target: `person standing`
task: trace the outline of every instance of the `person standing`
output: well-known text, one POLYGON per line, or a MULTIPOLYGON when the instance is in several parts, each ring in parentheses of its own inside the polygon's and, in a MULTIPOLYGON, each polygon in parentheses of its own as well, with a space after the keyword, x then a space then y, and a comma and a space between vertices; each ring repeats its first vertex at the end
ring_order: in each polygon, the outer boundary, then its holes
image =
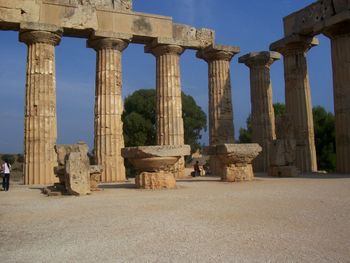
POLYGON ((6 161, 2 164, 3 178, 2 186, 4 190, 4 191, 8 191, 9 190, 9 186, 10 176, 11 166, 8 161, 9 160, 3 160, 6 161))
POLYGON ((194 166, 194 175, 195 177, 200 176, 200 175, 199 160, 198 162, 197 160, 194 166))

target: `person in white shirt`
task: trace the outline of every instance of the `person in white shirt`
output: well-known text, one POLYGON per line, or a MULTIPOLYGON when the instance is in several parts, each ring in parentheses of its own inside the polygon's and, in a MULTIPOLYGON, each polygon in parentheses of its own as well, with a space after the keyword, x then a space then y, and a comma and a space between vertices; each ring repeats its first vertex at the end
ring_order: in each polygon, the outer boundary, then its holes
POLYGON ((3 173, 3 179, 2 186, 4 191, 8 191, 9 190, 9 186, 10 176, 11 166, 8 161, 9 160, 3 160, 6 161, 2 164, 1 169, 3 173))

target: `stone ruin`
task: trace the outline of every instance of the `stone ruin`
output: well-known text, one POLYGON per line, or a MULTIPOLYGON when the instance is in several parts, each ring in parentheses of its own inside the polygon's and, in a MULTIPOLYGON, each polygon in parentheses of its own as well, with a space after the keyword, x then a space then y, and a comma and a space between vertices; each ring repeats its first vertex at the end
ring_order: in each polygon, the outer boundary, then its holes
MULTIPOLYGON (((66 37, 86 38, 87 47, 96 50, 96 84, 94 150, 96 163, 103 167, 101 182, 116 182, 125 180, 125 168, 121 150, 124 146, 122 127, 122 54, 129 44, 142 44, 145 52, 154 56, 156 60, 156 105, 157 145, 167 145, 180 146, 184 144, 184 130, 182 117, 180 59, 182 53, 187 49, 197 50, 196 56, 208 64, 209 142, 210 147, 234 143, 234 133, 230 65, 231 58, 241 51, 239 47, 221 45, 215 42, 215 32, 209 29, 174 23, 171 17, 134 12, 131 0, 0 0, 0 30, 10 30, 19 31, 19 40, 28 46, 27 65, 24 146, 24 181, 26 185, 50 184, 56 181, 53 167, 57 164, 54 149, 57 141, 55 47, 66 37)), ((349 86, 350 80, 350 0, 320 0, 284 18, 284 37, 270 45, 270 50, 281 53, 284 61, 286 111, 292 120, 294 145, 290 139, 279 138, 275 143, 276 150, 268 159, 268 144, 276 138, 274 127, 274 116, 272 108, 272 88, 270 78, 270 65, 280 57, 273 52, 252 52, 240 60, 251 68, 252 123, 254 142, 261 144, 265 150, 255 163, 257 168, 265 172, 267 168, 275 174, 284 167, 296 166, 301 172, 317 172, 317 164, 314 137, 311 96, 307 65, 307 51, 318 45, 317 34, 325 34, 331 40, 334 100, 336 127, 337 172, 344 173, 350 172, 350 92, 349 86), (292 159, 290 151, 295 151, 295 164, 292 159), (283 152, 282 157, 274 155, 276 151, 283 152)), ((222 157, 213 155, 209 161, 213 174, 222 174, 222 157)), ((177 177, 182 176, 184 167, 182 158, 177 165, 177 177)))
POLYGON ((84 143, 77 143, 79 144, 63 145, 56 145, 55 148, 57 155, 57 161, 58 165, 55 169, 55 172, 58 178, 59 182, 54 184, 54 186, 46 188, 44 192, 49 195, 56 195, 60 193, 72 195, 84 195, 91 194, 91 191, 98 191, 98 183, 100 180, 102 169, 99 165, 90 165, 90 161, 88 155, 88 146, 84 143))
POLYGON ((217 175, 221 175, 221 180, 227 182, 231 182, 252 181, 254 178, 252 163, 254 159, 258 156, 262 149, 258 144, 220 144, 222 145, 211 146, 205 147, 205 153, 214 157, 221 168, 221 170, 217 175))
POLYGON ((269 146, 270 158, 270 166, 268 172, 268 176, 281 177, 291 177, 298 176, 299 172, 295 165, 296 157, 296 141, 294 138, 295 131, 292 123, 292 119, 287 115, 282 115, 276 119, 277 126, 276 127, 277 139, 272 141, 269 146))
POLYGON ((154 190, 159 189, 171 189, 176 187, 176 182, 175 178, 178 172, 176 164, 182 157, 190 154, 190 145, 166 145, 164 146, 150 146, 130 147, 122 149, 122 156, 130 161, 136 169, 138 173, 135 180, 136 186, 137 188, 154 190))

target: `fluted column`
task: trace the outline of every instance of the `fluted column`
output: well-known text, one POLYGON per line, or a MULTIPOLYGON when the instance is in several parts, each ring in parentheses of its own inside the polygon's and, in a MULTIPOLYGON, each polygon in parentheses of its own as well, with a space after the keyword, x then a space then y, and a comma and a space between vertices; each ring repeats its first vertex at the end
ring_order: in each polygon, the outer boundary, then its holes
POLYGON ((55 183, 56 179, 54 173, 54 168, 57 164, 57 157, 54 148, 56 143, 57 135, 56 104, 55 54, 55 46, 58 45, 61 39, 61 32, 55 32, 28 30, 24 30, 20 32, 20 41, 25 43, 28 47, 27 62, 26 85, 25 108, 24 168, 24 183, 28 185, 39 184, 43 185, 55 183))
MULTIPOLYGON (((146 52, 153 54, 156 58, 156 139, 157 145, 184 145, 184 127, 182 115, 181 83, 180 72, 180 55, 185 51, 181 46, 169 44, 161 44, 145 48, 146 52)), ((184 177, 184 159, 183 156, 175 166, 175 177, 184 177)))
POLYGON ((307 51, 312 47, 318 45, 317 39, 298 36, 293 36, 281 40, 271 45, 271 49, 280 52, 284 57, 285 94, 286 109, 286 113, 291 117, 293 121, 295 137, 297 145, 296 150, 296 165, 299 170, 303 172, 313 172, 317 171, 317 163, 314 136, 314 130, 311 98, 306 55, 307 51))
POLYGON ((276 138, 275 129, 275 118, 272 97, 272 85, 270 75, 270 67, 274 61, 280 59, 280 54, 273 52, 253 52, 239 58, 239 62, 244 64, 250 68, 250 81, 251 103, 251 113, 252 135, 252 142, 258 143, 263 149, 259 155, 253 162, 254 171, 261 172, 267 172, 269 165, 269 143, 276 138))
POLYGON ((103 170, 101 178, 101 182, 116 182, 125 180, 125 173, 124 160, 121 155, 121 148, 124 148, 123 126, 121 116, 123 111, 122 98, 122 68, 121 61, 122 51, 128 46, 128 42, 120 39, 110 38, 98 38, 88 40, 88 47, 94 48, 97 53, 96 66, 96 81, 95 104, 95 125, 94 154, 96 163, 103 166, 103 170))
POLYGON ((348 20, 331 26, 325 29, 324 34, 331 39, 332 60, 333 74, 333 82, 334 102, 336 138, 336 168, 338 173, 350 173, 350 21, 348 20))
MULTIPOLYGON (((230 69, 230 62, 234 55, 238 53, 240 49, 237 47, 223 46, 211 46, 197 52, 197 57, 204 60, 208 63, 208 79, 209 101, 209 145, 213 146, 215 145, 235 142, 234 135, 233 113, 232 100, 230 69)), ((210 160, 210 165, 211 171, 215 174, 220 174, 222 165, 218 159, 213 156, 210 160)))

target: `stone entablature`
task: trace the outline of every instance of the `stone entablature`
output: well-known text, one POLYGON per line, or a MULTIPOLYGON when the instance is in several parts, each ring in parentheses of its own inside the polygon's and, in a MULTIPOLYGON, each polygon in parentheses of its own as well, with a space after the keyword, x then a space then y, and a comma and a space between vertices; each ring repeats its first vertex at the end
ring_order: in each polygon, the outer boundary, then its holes
POLYGON ((284 18, 284 32, 286 36, 296 34, 314 36, 318 34, 322 33, 323 29, 327 27, 331 24, 335 24, 341 21, 345 18, 350 16, 350 1, 346 0, 321 0, 323 1, 318 1, 300 10, 289 15, 284 18))
POLYGON ((104 32, 108 34, 127 34, 132 36, 132 42, 146 44, 151 42, 155 39, 171 39, 177 42, 178 45, 188 48, 200 49, 214 43, 214 31, 207 29, 197 29, 191 26, 173 23, 172 18, 170 17, 135 12, 131 10, 132 5, 130 0, 91 1, 81 0, 41 0, 0 0, 0 30, 19 30, 24 22, 25 23, 54 26, 63 29, 63 36, 67 36, 89 38, 93 31, 104 32))

